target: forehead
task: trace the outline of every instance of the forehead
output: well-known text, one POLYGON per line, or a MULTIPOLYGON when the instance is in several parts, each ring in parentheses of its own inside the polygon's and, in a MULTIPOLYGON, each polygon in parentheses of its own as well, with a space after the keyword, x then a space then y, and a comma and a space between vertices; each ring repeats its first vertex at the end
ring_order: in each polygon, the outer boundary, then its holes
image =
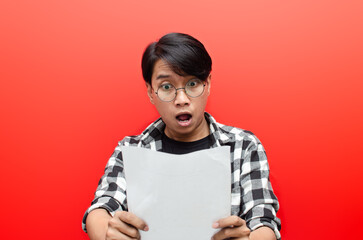
POLYGON ((177 79, 181 78, 185 79, 190 77, 188 75, 182 76, 176 73, 168 63, 161 59, 160 59, 155 62, 153 69, 152 77, 152 81, 154 80, 171 79, 177 79))

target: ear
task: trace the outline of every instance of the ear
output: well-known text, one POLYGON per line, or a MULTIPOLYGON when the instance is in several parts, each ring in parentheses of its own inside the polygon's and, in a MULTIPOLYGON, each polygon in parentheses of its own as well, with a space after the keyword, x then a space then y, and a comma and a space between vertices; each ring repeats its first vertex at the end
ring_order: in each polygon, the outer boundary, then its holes
POLYGON ((152 95, 153 91, 152 86, 148 83, 146 83, 147 91, 148 96, 151 103, 154 104, 153 95, 153 93, 152 95))
POLYGON ((210 95, 211 81, 211 73, 207 78, 206 83, 207 81, 207 91, 208 97, 210 95))

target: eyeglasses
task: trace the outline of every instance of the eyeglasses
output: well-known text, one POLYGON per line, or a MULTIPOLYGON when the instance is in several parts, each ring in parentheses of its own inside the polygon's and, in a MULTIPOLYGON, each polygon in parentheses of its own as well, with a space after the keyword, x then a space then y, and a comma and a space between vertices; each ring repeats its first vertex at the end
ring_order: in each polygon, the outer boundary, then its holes
POLYGON ((186 84, 184 88, 175 88, 172 84, 168 83, 164 83, 160 85, 155 93, 159 98, 162 101, 166 102, 170 102, 174 100, 176 98, 178 90, 183 89, 187 95, 188 96, 194 98, 199 97, 204 92, 204 88, 206 84, 201 81, 202 80, 196 79, 190 79, 186 84))

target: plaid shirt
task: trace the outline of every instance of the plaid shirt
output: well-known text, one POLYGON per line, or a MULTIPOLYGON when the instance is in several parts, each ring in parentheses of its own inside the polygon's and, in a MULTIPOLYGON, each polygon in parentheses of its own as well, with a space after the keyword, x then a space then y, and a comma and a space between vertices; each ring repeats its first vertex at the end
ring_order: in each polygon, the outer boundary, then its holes
MULTIPOLYGON (((204 114, 209 123, 210 133, 212 140, 212 147, 226 146, 230 146, 231 156, 231 214, 239 216, 246 221, 248 227, 252 230, 262 226, 266 226, 271 228, 275 232, 277 239, 281 239, 279 231, 281 227, 280 219, 276 218, 276 213, 279 208, 279 204, 269 180, 269 168, 265 151, 261 143, 251 132, 218 123, 215 120, 209 113, 204 114)), ((106 166, 104 174, 100 180, 91 205, 87 210, 83 218, 82 225, 84 231, 86 231, 86 219, 89 212, 97 208, 105 208, 112 216, 117 211, 127 210, 126 185, 122 156, 120 149, 121 146, 134 146, 146 148, 158 151, 162 151, 162 142, 161 137, 165 127, 165 123, 160 118, 145 129, 142 134, 135 136, 129 136, 120 141, 115 149, 106 166)))

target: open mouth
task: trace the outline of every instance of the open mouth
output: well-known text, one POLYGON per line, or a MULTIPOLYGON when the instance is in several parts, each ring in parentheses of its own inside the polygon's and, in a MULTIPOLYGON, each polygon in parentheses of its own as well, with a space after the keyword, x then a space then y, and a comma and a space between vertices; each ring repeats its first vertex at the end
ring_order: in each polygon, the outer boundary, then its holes
POLYGON ((176 119, 181 123, 185 123, 189 122, 192 116, 190 115, 192 114, 182 114, 177 116, 176 115, 176 119))

